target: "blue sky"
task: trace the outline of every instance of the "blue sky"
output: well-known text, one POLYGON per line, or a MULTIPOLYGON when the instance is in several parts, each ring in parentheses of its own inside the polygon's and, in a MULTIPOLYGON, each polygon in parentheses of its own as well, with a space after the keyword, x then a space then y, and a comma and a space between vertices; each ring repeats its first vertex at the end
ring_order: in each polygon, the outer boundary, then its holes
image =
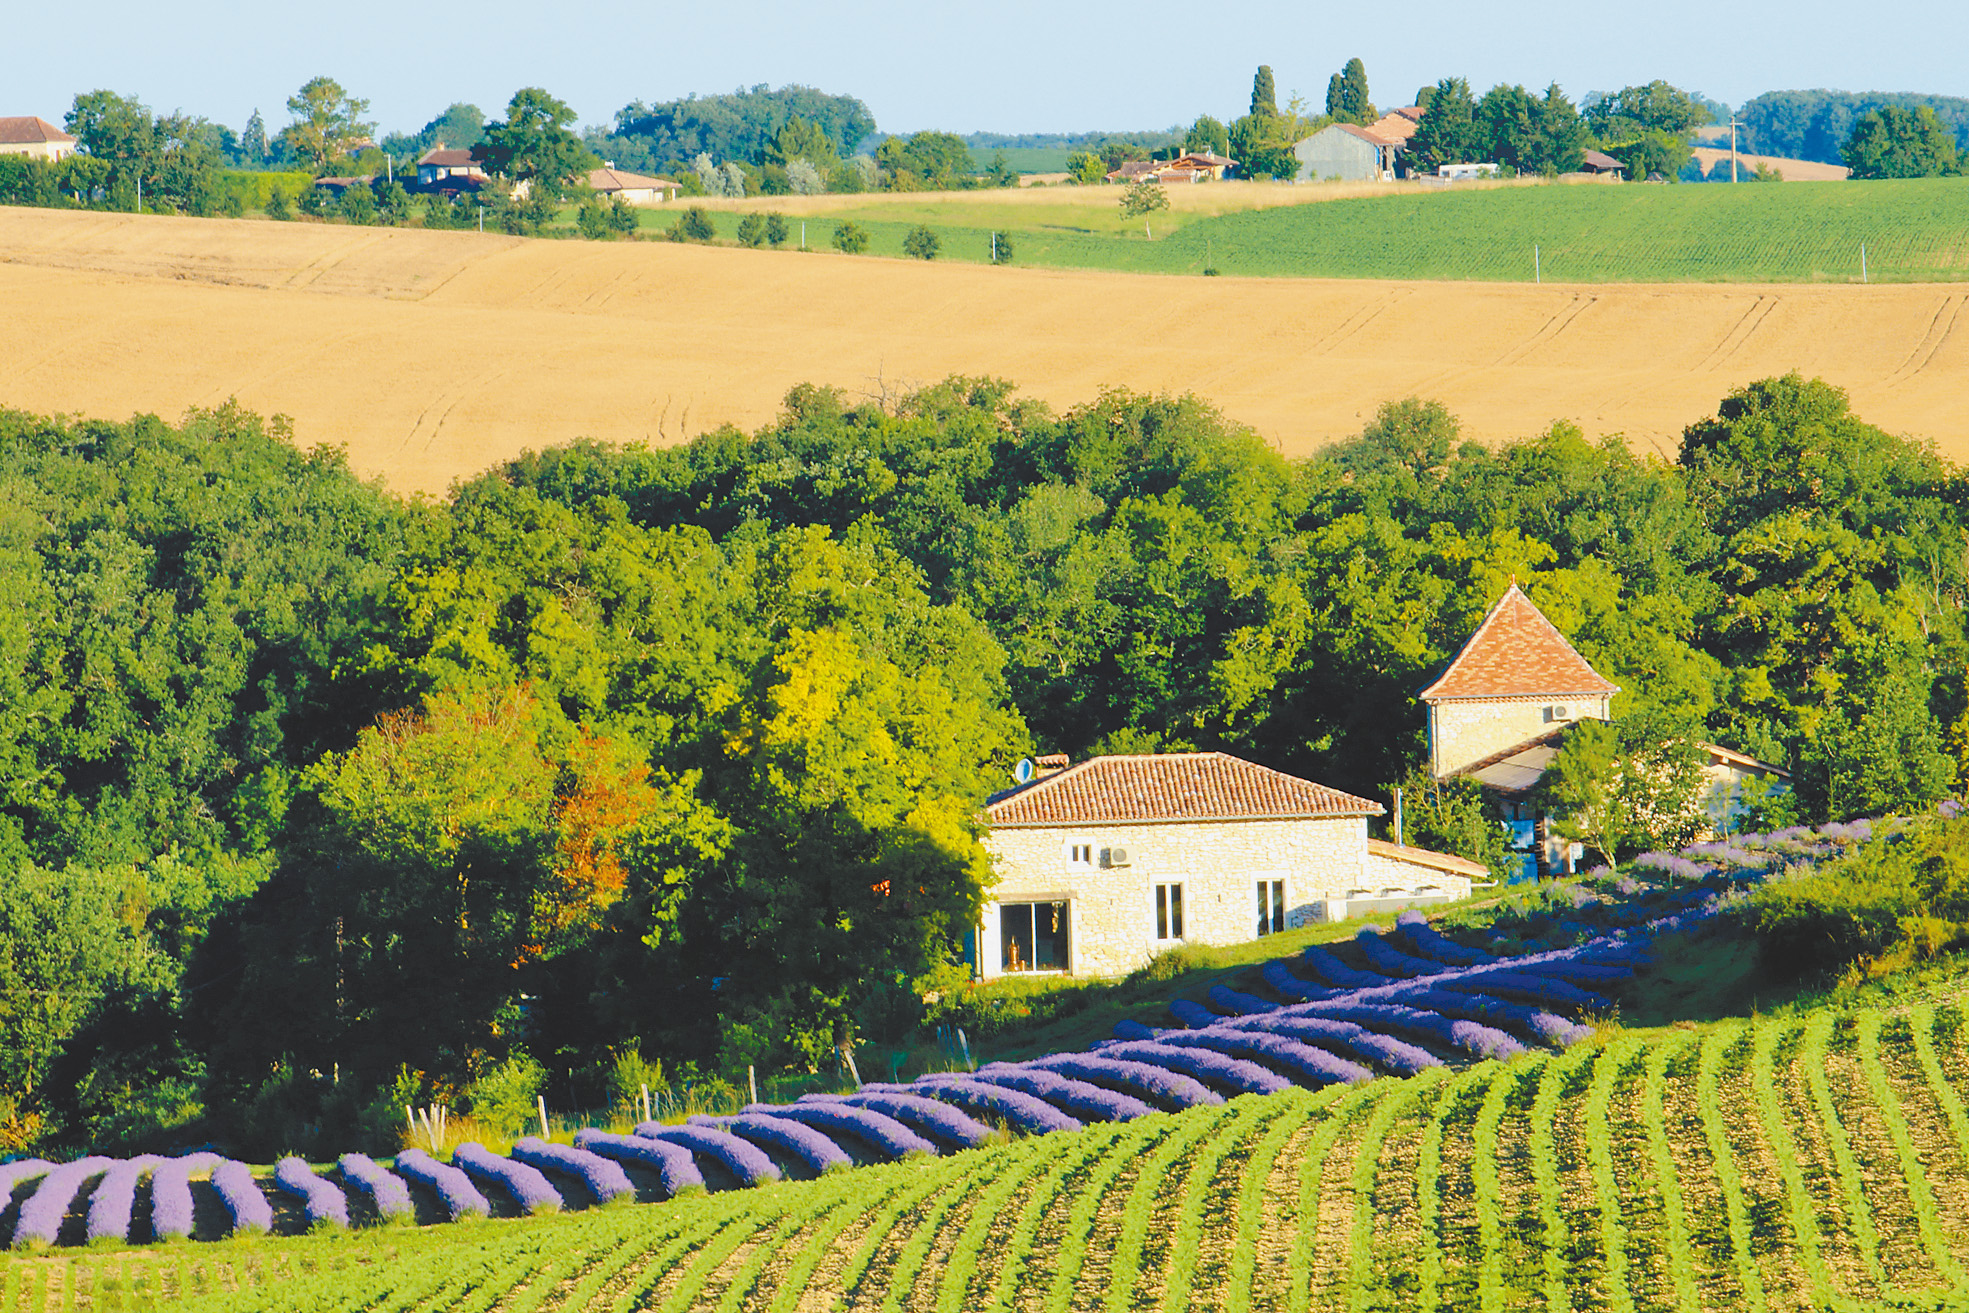
POLYGON ((1573 96, 1661 77, 1736 105, 1763 90, 1822 86, 1969 95, 1969 4, 1921 0, 1877 9, 1818 1, 1724 5, 1671 0, 1646 6, 1571 6, 1539 0, 1507 6, 1436 0, 1330 5, 1246 1, 1219 5, 1009 0, 963 5, 866 0, 757 0, 741 4, 496 1, 439 7, 365 0, 325 7, 239 3, 235 0, 96 0, 84 21, 61 5, 20 5, 8 21, 8 72, 0 84, 0 114, 35 113, 59 122, 76 92, 103 87, 138 96, 159 111, 181 109, 239 127, 257 106, 273 131, 288 121, 283 102, 306 79, 326 73, 369 101, 383 130, 414 130, 457 99, 494 111, 521 85, 543 85, 573 105, 585 123, 604 122, 625 103, 793 81, 862 97, 885 130, 1069 131, 1166 127, 1206 112, 1227 118, 1244 111, 1255 65, 1275 67, 1281 101, 1296 89, 1318 108, 1328 76, 1352 55, 1365 59, 1377 105, 1407 104, 1422 83, 1462 74, 1480 91, 1501 80, 1540 87, 1555 79, 1573 96))

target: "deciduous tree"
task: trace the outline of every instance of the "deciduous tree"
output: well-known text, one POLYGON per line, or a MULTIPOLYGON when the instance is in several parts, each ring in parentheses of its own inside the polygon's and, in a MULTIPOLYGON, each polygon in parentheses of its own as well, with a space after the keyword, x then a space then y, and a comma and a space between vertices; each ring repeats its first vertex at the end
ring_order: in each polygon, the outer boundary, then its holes
POLYGON ((1887 104, 1860 116, 1840 152, 1854 179, 1870 179, 1946 176, 1961 172, 1954 134, 1940 122, 1932 109, 1922 105, 1912 111, 1887 104))
POLYGON ((358 142, 371 136, 375 125, 362 119, 370 106, 367 100, 350 96, 336 80, 325 76, 309 80, 285 105, 293 120, 280 134, 280 141, 287 155, 320 176, 329 173, 332 162, 349 154, 358 142))
POLYGON ((487 127, 483 141, 473 148, 473 158, 483 163, 489 172, 526 184, 526 190, 556 200, 563 198, 585 173, 600 163, 568 127, 577 117, 572 109, 540 88, 532 87, 519 90, 508 104, 504 121, 487 127))

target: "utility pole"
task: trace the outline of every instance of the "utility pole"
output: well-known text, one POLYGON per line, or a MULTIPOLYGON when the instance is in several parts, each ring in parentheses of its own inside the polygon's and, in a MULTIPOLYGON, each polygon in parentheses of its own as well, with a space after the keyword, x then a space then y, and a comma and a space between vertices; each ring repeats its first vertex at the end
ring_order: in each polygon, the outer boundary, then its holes
POLYGON ((1535 243, 1534 248, 1535 284, 1542 284, 1542 269, 1539 246, 1535 243))
POLYGON ((1738 129, 1741 125, 1737 117, 1733 112, 1730 124, 1731 134, 1731 163, 1732 167, 1731 178, 1732 183, 1736 183, 1738 179, 1738 140, 1737 135, 1738 129))

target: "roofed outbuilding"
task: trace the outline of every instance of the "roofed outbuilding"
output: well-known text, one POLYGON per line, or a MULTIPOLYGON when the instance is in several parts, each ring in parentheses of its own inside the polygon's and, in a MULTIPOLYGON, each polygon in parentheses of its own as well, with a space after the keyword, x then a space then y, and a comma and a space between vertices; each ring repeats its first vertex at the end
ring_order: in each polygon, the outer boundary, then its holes
POLYGON ((1366 821, 1386 811, 1380 803, 1218 751, 1098 757, 1076 765, 1040 760, 1051 771, 988 801, 984 842, 998 876, 972 949, 979 975, 1048 970, 1110 976, 1135 969, 1158 952, 1185 943, 1229 944, 1277 933, 1305 922, 1348 915, 1349 900, 1372 899, 1375 906, 1446 900, 1468 894, 1475 864, 1395 844, 1371 855, 1366 821))
POLYGON ((0 154, 17 154, 55 162, 77 152, 79 145, 77 138, 38 116, 0 117, 0 154))

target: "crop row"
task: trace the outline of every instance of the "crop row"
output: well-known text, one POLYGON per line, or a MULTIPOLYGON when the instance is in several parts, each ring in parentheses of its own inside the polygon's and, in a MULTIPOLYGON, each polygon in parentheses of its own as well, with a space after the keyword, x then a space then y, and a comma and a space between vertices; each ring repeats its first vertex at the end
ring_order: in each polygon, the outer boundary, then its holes
POLYGON ((1343 1308, 1783 1308, 1820 1306, 1962 1284, 1969 1222, 1969 1148, 1958 1090, 1969 1069, 1960 1015, 1920 1007, 1903 1014, 1814 1014, 1615 1039, 1468 1068, 1213 1105, 738 1191, 699 1193, 658 1208, 610 1208, 471 1226, 326 1234, 262 1244, 74 1251, 74 1256, 0 1261, 0 1310, 181 1306, 196 1313, 454 1310, 796 1309, 1343 1308))

